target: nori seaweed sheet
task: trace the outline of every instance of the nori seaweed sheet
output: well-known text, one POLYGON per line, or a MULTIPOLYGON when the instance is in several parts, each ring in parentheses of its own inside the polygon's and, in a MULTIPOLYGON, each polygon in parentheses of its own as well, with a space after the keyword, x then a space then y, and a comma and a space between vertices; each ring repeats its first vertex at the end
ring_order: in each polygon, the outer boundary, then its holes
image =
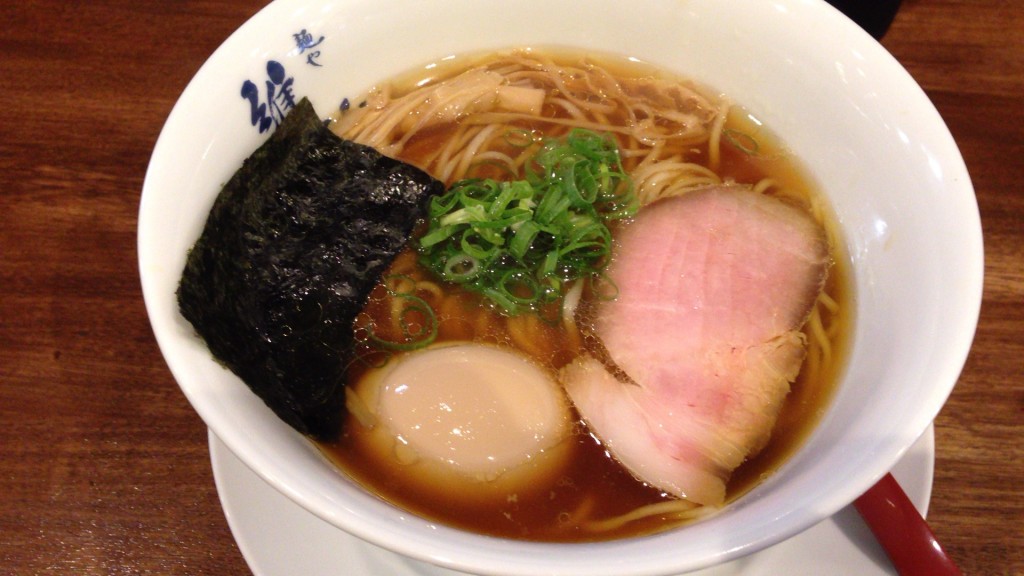
POLYGON ((414 227, 424 215, 430 196, 443 192, 443 184, 417 168, 382 155, 374 149, 338 138, 323 123, 305 98, 287 116, 272 136, 244 162, 216 199, 199 240, 190 251, 177 294, 180 311, 202 337, 215 357, 243 380, 278 416, 302 433, 325 441, 337 436, 344 414, 344 371, 353 354, 353 320, 364 309, 370 293, 394 258, 407 244, 414 227))

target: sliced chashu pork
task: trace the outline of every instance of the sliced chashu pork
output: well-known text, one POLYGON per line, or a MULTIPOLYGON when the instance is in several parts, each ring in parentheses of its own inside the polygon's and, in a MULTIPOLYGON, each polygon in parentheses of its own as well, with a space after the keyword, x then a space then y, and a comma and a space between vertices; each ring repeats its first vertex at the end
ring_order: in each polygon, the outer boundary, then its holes
POLYGON ((720 505, 725 497, 725 484, 734 469, 766 444, 783 401, 805 355, 805 339, 800 332, 824 283, 829 263, 827 240, 821 227, 804 212, 777 199, 753 193, 745 187, 723 185, 652 203, 619 232, 616 256, 606 272, 618 287, 618 298, 601 304, 595 311, 594 333, 602 342, 611 362, 633 382, 624 382, 606 369, 605 363, 585 354, 562 370, 561 379, 581 415, 614 456, 639 479, 665 491, 701 504, 720 505))

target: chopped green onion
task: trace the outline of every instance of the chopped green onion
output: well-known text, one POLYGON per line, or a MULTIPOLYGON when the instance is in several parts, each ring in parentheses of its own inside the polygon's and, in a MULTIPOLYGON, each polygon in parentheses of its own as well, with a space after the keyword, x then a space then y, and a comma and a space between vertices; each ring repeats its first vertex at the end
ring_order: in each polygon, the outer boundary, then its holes
POLYGON ((419 241, 420 262, 446 281, 455 282, 490 299, 501 310, 510 315, 542 309, 561 300, 572 281, 591 279, 601 274, 611 254, 611 236, 606 223, 634 215, 638 207, 629 176, 622 171, 618 148, 613 137, 577 128, 561 139, 544 140, 526 168, 522 179, 501 182, 490 179, 468 179, 457 182, 443 195, 432 199, 429 211, 429 227, 419 241))
POLYGON ((504 135, 505 142, 511 146, 519 148, 525 148, 533 144, 536 140, 533 132, 525 129, 515 129, 507 131, 504 135))
MULTIPOLYGON (((409 351, 421 348, 430 344, 436 339, 438 332, 438 322, 434 310, 426 301, 410 292, 401 292, 392 287, 391 281, 395 279, 412 279, 403 275, 391 275, 385 279, 385 288, 388 294, 405 302, 399 313, 398 322, 401 333, 401 340, 387 340, 378 336, 375 332, 372 325, 367 327, 364 340, 376 347, 384 350, 399 351, 409 351)), ((413 290, 415 290, 415 281, 412 281, 413 290)))
POLYGON ((479 260, 466 254, 457 254, 446 260, 443 276, 446 280, 453 282, 462 282, 473 278, 480 273, 480 269, 479 260))
POLYGON ((753 136, 742 131, 734 129, 726 129, 722 131, 722 135, 725 136, 729 143, 744 153, 752 156, 758 154, 759 150, 759 143, 753 136))

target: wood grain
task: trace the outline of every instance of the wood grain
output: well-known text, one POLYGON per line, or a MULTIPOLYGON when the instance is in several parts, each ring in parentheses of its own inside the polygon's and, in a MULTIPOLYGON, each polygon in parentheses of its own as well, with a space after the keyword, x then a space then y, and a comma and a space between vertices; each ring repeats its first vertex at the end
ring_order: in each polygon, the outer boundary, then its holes
POLYGON ((984 233, 986 257, 983 303, 975 342, 957 386, 936 422, 936 471, 929 520, 936 535, 967 575, 1024 575, 1024 497, 1021 480, 1024 475, 1024 448, 1020 442, 1024 428, 1024 189, 1024 131, 1021 93, 1024 88, 1024 4, 1012 1, 907 0, 882 44, 903 64, 925 90, 948 125, 963 155, 976 190, 984 233))
MULTIPOLYGON (((3 3, 0 16, 6 26, 0 36, 0 392, 0 572, 15 574, 245 574, 249 571, 228 530, 213 483, 203 425, 176 386, 159 353, 145 315, 137 273, 135 235, 139 197, 149 155, 172 105, 196 70, 221 41, 265 4, 254 0, 183 1, 95 0, 87 3, 41 0, 3 3)), ((930 519, 934 531, 968 575, 1024 575, 1024 463, 1024 189, 1024 4, 1015 0, 906 0, 883 43, 924 87, 961 148, 977 192, 986 240, 986 280, 982 312, 975 343, 957 388, 937 420, 937 465, 930 519)))

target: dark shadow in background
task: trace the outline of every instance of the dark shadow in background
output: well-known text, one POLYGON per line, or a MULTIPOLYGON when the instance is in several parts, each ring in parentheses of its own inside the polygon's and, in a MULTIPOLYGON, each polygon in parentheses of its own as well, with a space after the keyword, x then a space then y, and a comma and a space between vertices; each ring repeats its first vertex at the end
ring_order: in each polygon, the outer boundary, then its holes
POLYGON ((887 31, 899 8, 901 0, 826 0, 857 23, 876 39, 881 39, 887 31))

